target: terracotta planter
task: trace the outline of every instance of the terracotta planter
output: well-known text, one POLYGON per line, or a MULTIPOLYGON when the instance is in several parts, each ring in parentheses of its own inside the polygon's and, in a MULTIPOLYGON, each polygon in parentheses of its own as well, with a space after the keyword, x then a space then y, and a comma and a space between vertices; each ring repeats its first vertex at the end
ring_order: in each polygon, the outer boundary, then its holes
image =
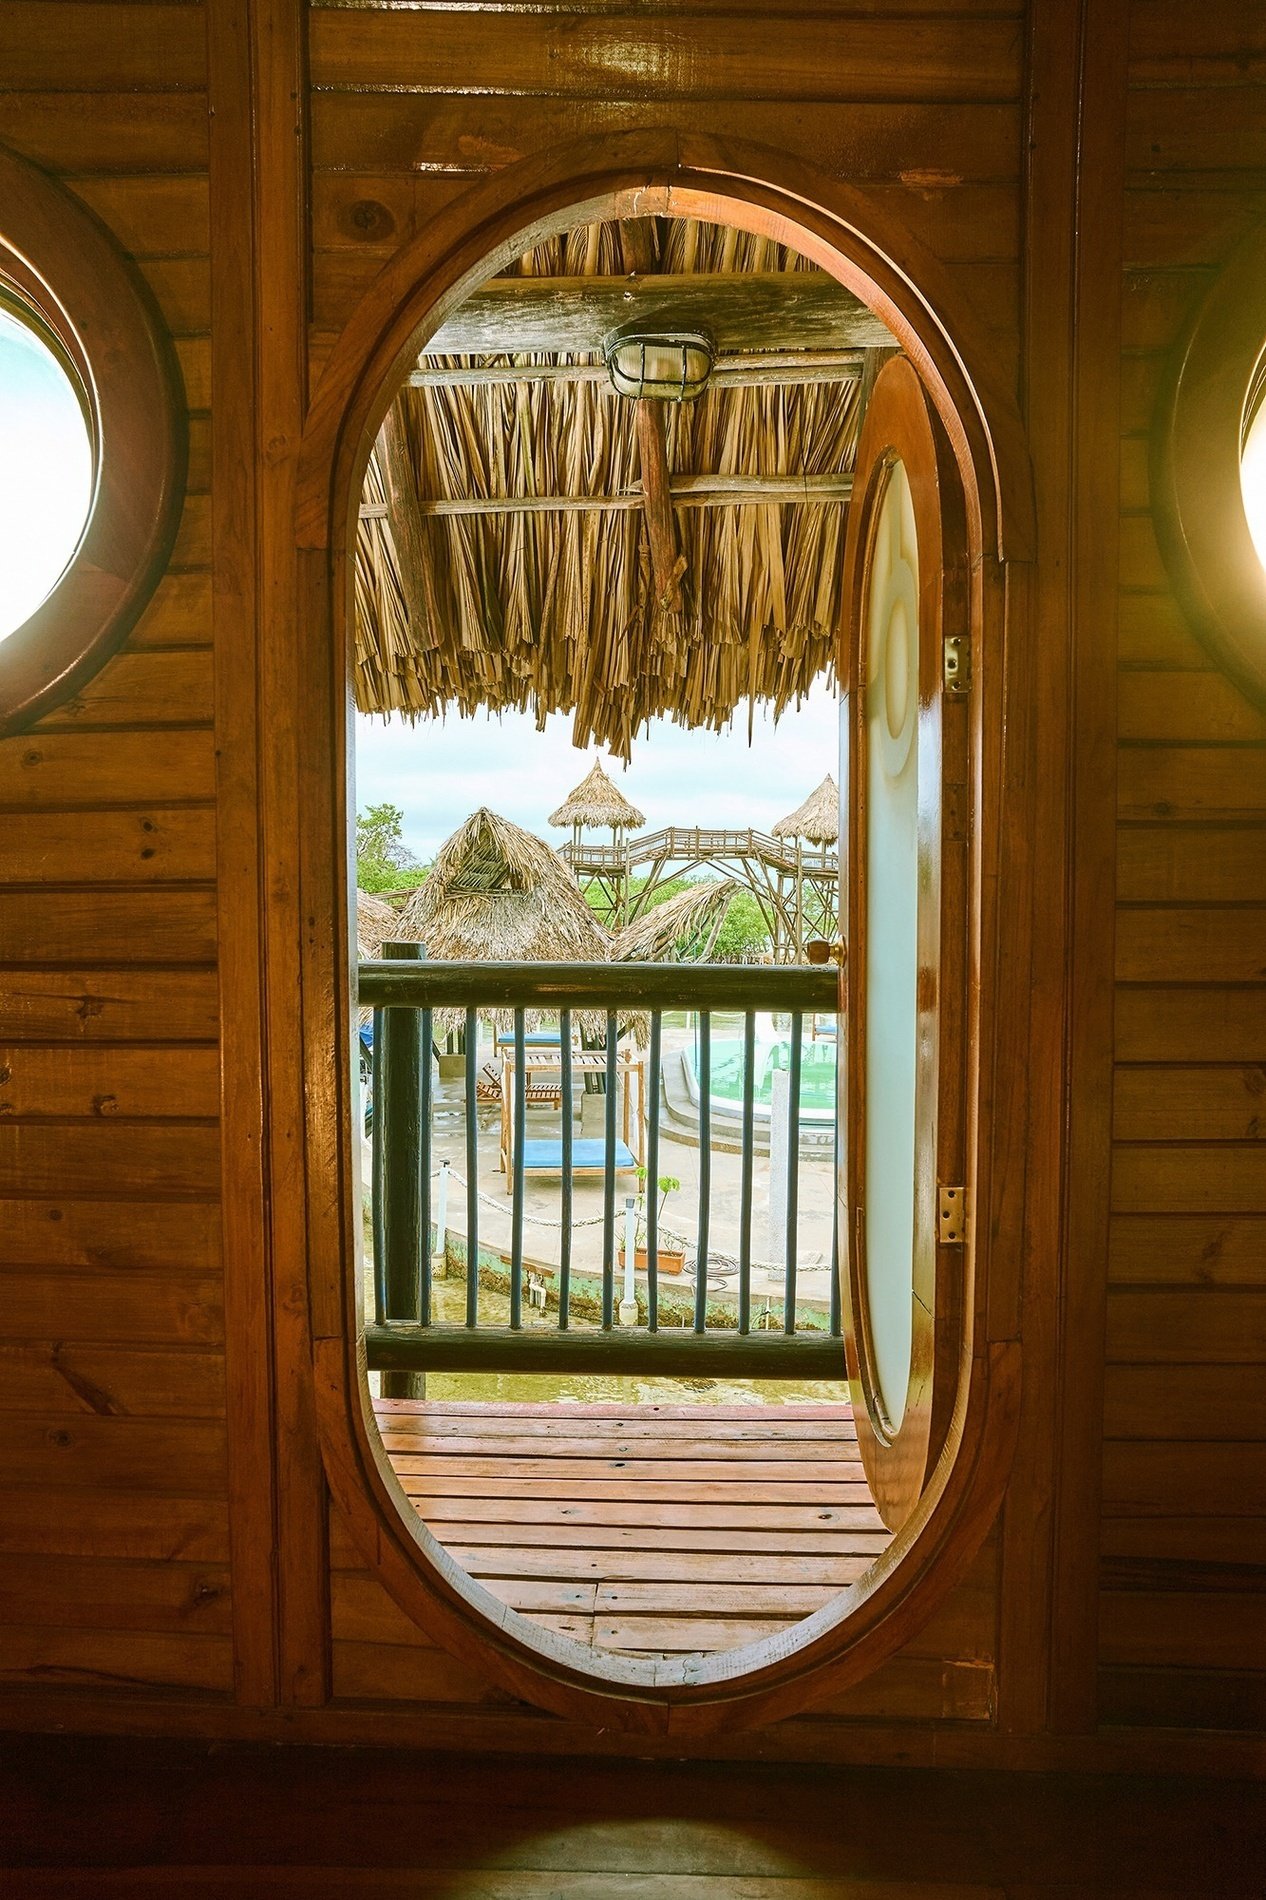
MULTIPOLYGON (((679 1275, 683 1272, 686 1258, 684 1250, 660 1248, 657 1253, 657 1271, 662 1274, 679 1275)), ((648 1256, 646 1248, 638 1247, 635 1251, 635 1270, 645 1272, 648 1268, 648 1256)), ((625 1260, 625 1250, 621 1248, 619 1254, 619 1264, 622 1270, 625 1260)))

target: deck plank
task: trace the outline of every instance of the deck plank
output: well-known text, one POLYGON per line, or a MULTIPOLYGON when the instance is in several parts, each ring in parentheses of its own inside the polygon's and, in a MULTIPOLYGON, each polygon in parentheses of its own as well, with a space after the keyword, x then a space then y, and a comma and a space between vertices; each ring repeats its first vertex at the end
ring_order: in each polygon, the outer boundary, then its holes
POLYGON ((375 1402, 384 1448, 417 1513, 460 1563, 496 1597, 545 1626, 592 1646, 646 1657, 729 1649, 787 1628, 863 1576, 890 1541, 866 1486, 849 1406, 588 1406, 392 1400, 375 1402))

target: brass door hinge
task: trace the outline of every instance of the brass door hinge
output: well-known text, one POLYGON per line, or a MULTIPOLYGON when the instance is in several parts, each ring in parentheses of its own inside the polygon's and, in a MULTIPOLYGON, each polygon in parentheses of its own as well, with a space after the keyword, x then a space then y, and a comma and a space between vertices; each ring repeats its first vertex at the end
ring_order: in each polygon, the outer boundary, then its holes
POLYGON ((954 1245, 963 1244, 966 1237, 967 1201, 965 1186, 940 1186, 938 1190, 938 1238, 941 1245, 954 1245))
POLYGON ((963 636, 947 636, 943 642, 943 690, 947 696, 965 696, 970 693, 972 673, 970 640, 963 636))

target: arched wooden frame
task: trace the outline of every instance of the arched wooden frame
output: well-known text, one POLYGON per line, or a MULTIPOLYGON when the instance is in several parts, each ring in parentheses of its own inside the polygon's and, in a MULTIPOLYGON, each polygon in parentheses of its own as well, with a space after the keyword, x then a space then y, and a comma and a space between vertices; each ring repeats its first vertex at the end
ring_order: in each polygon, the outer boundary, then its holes
POLYGON ((915 1509, 951 1429, 956 1380, 955 1348, 962 1325, 960 1247, 938 1245, 937 1185, 965 1179, 963 1098, 967 915, 969 903, 965 820, 948 823, 946 787, 966 784, 970 753, 966 700, 942 693, 943 642, 947 637, 970 638, 971 606, 962 482, 918 377, 906 358, 886 364, 876 384, 858 446, 844 580, 845 663, 839 670, 848 692, 848 788, 853 816, 846 902, 848 957, 842 988, 845 1018, 841 1086, 846 1115, 843 1271, 848 1369, 859 1445, 877 1507, 889 1528, 898 1529, 915 1509), (885 1408, 872 1334, 867 1230, 864 1222, 868 1094, 866 1049, 869 867, 866 851, 869 747, 866 690, 868 615, 877 529, 898 460, 909 483, 917 539, 919 644, 917 734, 920 780, 936 780, 936 800, 920 797, 916 1100, 912 1325, 909 1383, 901 1420, 894 1427, 885 1408))
POLYGON ((185 471, 185 423, 179 376, 166 334, 142 283, 106 229, 59 184, 17 155, 0 147, 0 283, 52 344, 78 383, 93 448, 94 486, 88 518, 73 559, 35 613, 0 643, 0 735, 19 731, 81 688, 128 635, 167 562, 178 523, 185 471))
MULTIPOLYGON (((381 1449, 364 1375, 352 1079, 347 1056, 353 1021, 354 924, 348 890, 352 574, 361 482, 378 425, 419 348, 475 286, 546 236, 577 222, 649 215, 704 217, 774 237, 813 259, 872 305, 902 342, 943 421, 963 484, 972 567, 972 630, 982 662, 973 707, 972 758, 981 817, 972 869, 974 942, 993 943, 994 883, 981 875, 982 853, 997 852, 1002 739, 1003 558, 1030 559, 1034 534, 1031 476, 1015 401, 993 383, 989 338, 937 263, 860 193, 776 152, 669 131, 584 140, 512 167, 454 202, 382 271, 335 346, 314 399, 299 461, 296 522, 302 623, 308 634, 311 679, 326 671, 328 721, 304 719, 304 886, 331 902, 339 922, 328 968, 316 942, 307 951, 320 1043, 307 1049, 316 1115, 313 1149, 345 1190, 332 1210, 330 1180, 310 1180, 311 1232, 337 1236, 336 1257, 311 1257, 309 1271, 317 1415, 328 1482, 368 1565, 412 1620, 516 1696, 566 1716, 630 1733, 698 1735, 784 1716, 865 1676, 917 1631, 969 1565, 999 1508, 1015 1445, 1019 1408, 1019 1340, 989 1336, 984 1218, 965 1257, 961 1368, 946 1445, 916 1509, 871 1572, 789 1633, 739 1650, 663 1663, 595 1654, 510 1610, 472 1579, 415 1516, 381 1449), (310 800, 320 785, 330 788, 329 808, 318 814, 310 800)), ((978 962, 973 971, 973 1082, 992 1062, 997 984, 978 962)), ((989 1201, 989 1130, 974 1129, 972 1188, 989 1201)))
POLYGON ((1249 402, 1266 354, 1266 231, 1258 230, 1244 243, 1214 283, 1172 359, 1160 399, 1152 438, 1151 487, 1156 526, 1163 557, 1189 621, 1213 657, 1257 703, 1266 702, 1266 572, 1248 528, 1241 482, 1241 452, 1249 402))

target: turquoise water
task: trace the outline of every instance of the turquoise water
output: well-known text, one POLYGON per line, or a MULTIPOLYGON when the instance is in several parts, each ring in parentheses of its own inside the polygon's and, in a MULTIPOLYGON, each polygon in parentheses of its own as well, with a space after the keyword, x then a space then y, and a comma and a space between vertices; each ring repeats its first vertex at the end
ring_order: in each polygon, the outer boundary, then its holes
MULTIPOLYGON (((834 1112, 836 1101, 836 1047, 834 1037, 814 1040, 806 1033, 801 1040, 800 1110, 826 1115, 834 1112)), ((744 1050, 742 1038, 713 1038, 711 1049, 711 1085, 713 1098, 742 1103, 744 1078, 744 1050)), ((788 1034, 757 1028, 754 1100, 767 1108, 771 1105, 774 1073, 790 1067, 791 1044, 788 1034)), ((697 1042, 693 1057, 696 1077, 699 1061, 697 1042)))

